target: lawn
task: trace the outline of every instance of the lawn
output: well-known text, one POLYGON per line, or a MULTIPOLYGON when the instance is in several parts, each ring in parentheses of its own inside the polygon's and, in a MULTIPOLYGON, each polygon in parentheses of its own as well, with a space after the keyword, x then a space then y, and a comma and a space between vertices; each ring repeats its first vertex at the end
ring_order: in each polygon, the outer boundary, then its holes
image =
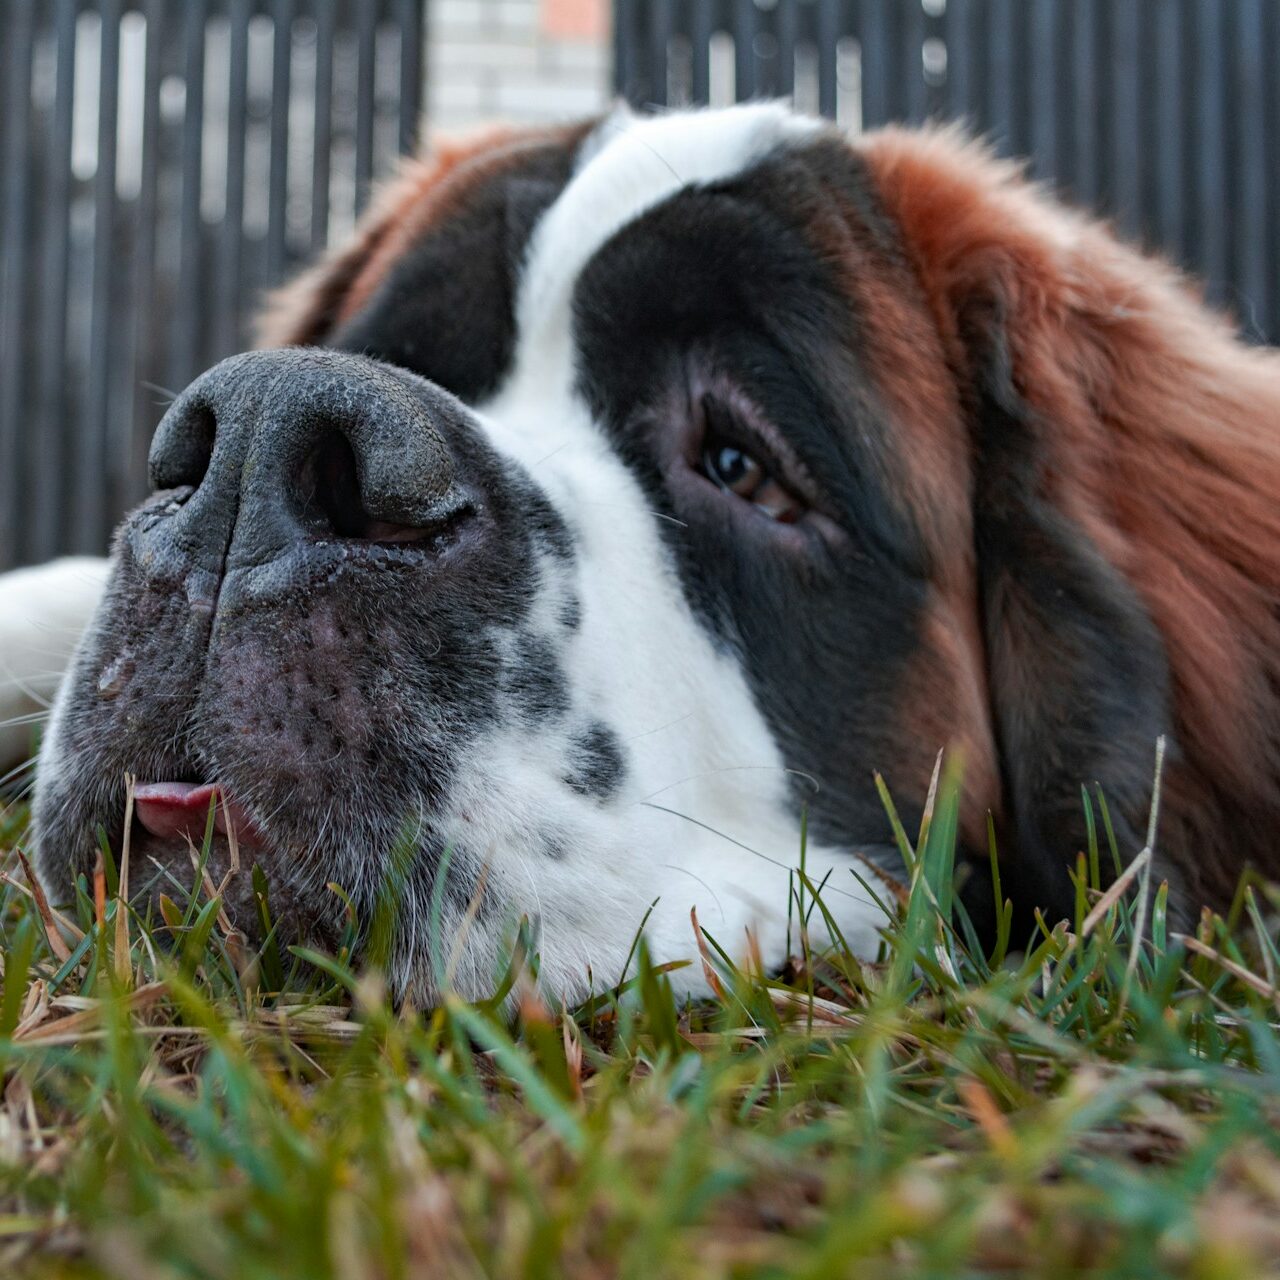
MULTIPOLYGON (((955 787, 945 779, 920 835, 899 834, 909 891, 874 963, 807 947, 805 922, 822 910, 820 888, 795 875, 793 963, 781 977, 760 973, 746 940, 689 933, 692 962, 708 966, 717 997, 685 1008, 639 946, 629 982, 568 1013, 548 1006, 531 981, 537 946, 526 932, 491 1003, 414 1011, 390 1007, 375 971, 270 940, 256 954, 219 914, 213 875, 193 873, 190 900, 165 903, 152 920, 120 904, 113 857, 82 883, 78 904, 58 920, 30 894, 16 853, 6 853, 0 896, 0 1076, 0 1275, 265 1280, 422 1276, 661 1277, 1173 1276, 1228 1280, 1280 1273, 1280 1073, 1275 890, 1246 882, 1226 918, 1204 915, 1194 939, 1172 934, 1148 860, 1112 846, 1102 797, 1084 794, 1097 838, 1079 860, 1076 920, 982 951, 952 899, 955 787), (1098 892, 1111 864, 1127 869, 1116 891, 1098 892)), ((24 815, 12 809, 0 829, 0 848, 21 845, 24 815)))

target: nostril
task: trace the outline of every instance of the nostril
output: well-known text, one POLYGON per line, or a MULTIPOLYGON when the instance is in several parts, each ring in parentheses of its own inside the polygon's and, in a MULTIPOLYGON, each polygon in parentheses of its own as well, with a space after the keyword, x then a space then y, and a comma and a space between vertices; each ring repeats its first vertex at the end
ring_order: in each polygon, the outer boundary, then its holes
POLYGON ((326 433, 317 446, 303 461, 299 483, 304 519, 318 532, 349 538, 361 538, 368 521, 360 496, 358 466, 351 444, 340 431, 334 429, 326 433))
POLYGON ((149 458, 149 473, 152 489, 165 490, 185 487, 198 488, 208 469, 213 451, 217 427, 215 414, 209 406, 198 402, 179 402, 165 415, 154 437, 149 458))
POLYGON ((361 490, 361 477, 355 450, 342 430, 334 428, 325 433, 303 461, 297 480, 301 520, 314 535, 370 542, 437 544, 471 514, 472 508, 464 501, 446 504, 425 523, 412 523, 384 518, 386 513, 370 511, 361 490))

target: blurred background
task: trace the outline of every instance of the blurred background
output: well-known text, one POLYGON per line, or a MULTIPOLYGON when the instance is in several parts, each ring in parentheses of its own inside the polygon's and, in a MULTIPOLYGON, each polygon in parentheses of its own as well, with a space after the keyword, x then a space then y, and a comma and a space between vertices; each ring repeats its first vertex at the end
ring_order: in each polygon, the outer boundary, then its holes
POLYGON ((221 356, 245 347, 261 292, 349 233, 376 180, 435 130, 453 131, 487 121, 547 122, 599 113, 619 93, 641 108, 783 96, 854 131, 892 120, 963 118, 1068 198, 1110 215, 1123 231, 1197 272, 1251 341, 1280 341, 1280 0, 48 0, 0 0, 0 569, 70 551, 101 551, 118 516, 144 493, 146 448, 169 395, 221 356))

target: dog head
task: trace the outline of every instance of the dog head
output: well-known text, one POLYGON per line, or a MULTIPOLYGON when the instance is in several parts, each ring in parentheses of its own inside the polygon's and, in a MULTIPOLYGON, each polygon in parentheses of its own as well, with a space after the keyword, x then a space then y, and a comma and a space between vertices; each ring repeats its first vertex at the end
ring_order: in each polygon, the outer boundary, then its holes
MULTIPOLYGON (((488 138, 411 169, 385 192, 351 245, 282 293, 265 327, 271 349, 233 358, 198 379, 170 408, 152 445, 154 495, 119 532, 112 583, 58 702, 42 759, 36 812, 41 873, 56 890, 87 864, 97 824, 119 833, 126 772, 139 778, 133 856, 186 872, 186 835, 202 832, 210 803, 272 883, 278 915, 323 936, 340 914, 339 883, 365 919, 393 881, 399 917, 393 979, 427 997, 441 978, 483 992, 516 919, 536 919, 543 980, 568 996, 617 979, 641 923, 660 961, 693 954, 689 909, 731 951, 751 928, 768 963, 783 959, 800 858, 853 946, 872 948, 897 858, 870 776, 878 769, 917 813, 939 747, 958 746, 968 766, 962 842, 983 851, 986 812, 995 815, 1018 898, 1056 909, 1069 899, 1068 863, 1083 840, 1079 784, 1101 780, 1123 841, 1141 829, 1157 735, 1173 736, 1176 829, 1201 832, 1215 783, 1201 759, 1252 770, 1251 822, 1274 803, 1275 711, 1247 705, 1264 673, 1252 648, 1274 619, 1274 560, 1241 552, 1229 566, 1254 594, 1227 605, 1222 524, 1202 459, 1258 455, 1232 489, 1276 547, 1277 518, 1250 488, 1276 459, 1247 432, 1206 440, 1207 411, 1252 403, 1264 369, 1153 265, 1025 189, 1013 174, 950 135, 885 134, 857 143, 772 105, 488 138), (1177 558, 1194 601, 1158 576, 1177 558), (1205 372, 1215 358, 1235 371, 1235 384, 1205 372)), ((1167 869, 1192 894, 1222 878, 1173 857, 1167 869)))

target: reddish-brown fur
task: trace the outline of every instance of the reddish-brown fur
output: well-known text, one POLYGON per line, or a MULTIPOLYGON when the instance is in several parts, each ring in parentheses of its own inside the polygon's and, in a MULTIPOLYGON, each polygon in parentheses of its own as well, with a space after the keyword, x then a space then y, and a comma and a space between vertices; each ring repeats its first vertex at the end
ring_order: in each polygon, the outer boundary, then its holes
MULTIPOLYGON (((1121 244, 1106 230, 1040 195, 1017 171, 949 130, 921 133, 890 129, 858 143, 915 267, 955 384, 964 389, 975 374, 961 334, 961 317, 974 299, 998 299, 1004 317, 1018 392, 1050 428, 1052 499, 1077 522, 1136 590, 1161 632, 1169 659, 1180 764, 1168 776, 1163 834, 1194 898, 1218 900, 1229 893, 1243 861, 1280 871, 1280 354, 1245 346, 1168 266, 1121 244)), ((900 352, 884 368, 909 369, 900 352)), ((900 382, 889 399, 902 401, 900 382)))
POLYGON ((839 216, 833 219, 823 210, 810 211, 809 239, 823 259, 833 265, 863 322, 850 337, 892 423, 900 505, 930 542, 935 570, 934 589, 917 651, 904 684, 901 717, 905 732, 895 759, 874 761, 897 788, 913 789, 929 778, 942 745, 962 754, 966 784, 960 830, 969 847, 986 847, 986 813, 1001 811, 1000 775, 992 727, 973 561, 972 493, 963 480, 970 468, 960 391, 919 280, 897 254, 888 256, 854 204, 829 191, 839 216))

